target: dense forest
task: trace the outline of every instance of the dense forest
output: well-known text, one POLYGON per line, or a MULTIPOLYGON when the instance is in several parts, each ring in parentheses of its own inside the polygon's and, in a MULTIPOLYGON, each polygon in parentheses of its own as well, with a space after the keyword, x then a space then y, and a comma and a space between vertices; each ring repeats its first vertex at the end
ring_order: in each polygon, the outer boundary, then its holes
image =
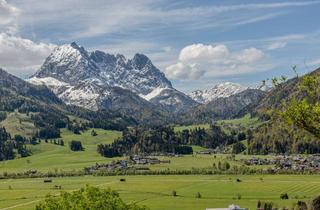
POLYGON ((111 144, 99 144, 97 150, 102 156, 108 157, 121 156, 127 154, 139 154, 162 153, 189 154, 193 153, 191 145, 196 145, 208 148, 214 149, 220 146, 223 147, 236 143, 245 139, 245 134, 241 133, 240 135, 235 133, 227 134, 222 130, 220 126, 215 125, 211 125, 209 129, 200 128, 190 129, 186 129, 175 133, 173 127, 166 127, 146 128, 136 127, 127 129, 123 132, 122 137, 118 139, 111 144))

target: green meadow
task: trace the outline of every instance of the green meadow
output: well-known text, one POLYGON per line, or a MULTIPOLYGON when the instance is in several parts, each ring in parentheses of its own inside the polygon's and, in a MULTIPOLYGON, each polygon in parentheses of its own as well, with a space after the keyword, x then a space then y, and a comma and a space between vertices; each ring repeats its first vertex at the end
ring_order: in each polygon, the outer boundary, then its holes
POLYGON ((94 137, 91 134, 91 130, 86 131, 80 135, 76 135, 69 131, 63 128, 61 135, 65 145, 61 146, 50 143, 45 143, 44 140, 39 144, 34 146, 29 146, 33 154, 31 156, 24 158, 18 158, 13 160, 5 161, 0 162, 0 173, 5 172, 20 172, 25 171, 31 169, 36 169, 42 171, 49 171, 62 170, 66 171, 77 170, 83 169, 86 166, 94 165, 97 161, 98 163, 111 161, 114 159, 110 159, 105 158, 98 154, 96 150, 98 144, 103 143, 111 143, 115 139, 121 136, 121 132, 104 130, 100 129, 95 129, 98 135, 94 137), (69 149, 68 143, 73 140, 77 140, 81 141, 85 149, 84 151, 78 152, 74 152, 69 149))
POLYGON ((191 176, 185 175, 171 176, 128 176, 98 177, 94 176, 76 177, 54 178, 52 183, 44 183, 42 179, 38 178, 34 179, 18 179, 0 180, 0 209, 18 209, 23 210, 34 209, 36 203, 44 199, 47 194, 58 195, 61 191, 54 189, 55 184, 61 186, 63 191, 70 191, 75 190, 87 184, 104 188, 111 188, 118 191, 123 199, 128 202, 134 202, 148 206, 153 210, 203 210, 208 207, 225 207, 232 203, 255 210, 258 200, 272 202, 278 205, 278 207, 286 206, 291 207, 293 203, 302 200, 308 201, 320 193, 320 176, 280 175, 274 175, 228 176, 224 175, 200 176, 191 176), (280 199, 280 193, 288 193, 290 199, 284 200, 280 199), (173 198, 172 194, 173 189, 177 192, 178 196, 173 198), (119 178, 125 178, 127 182, 120 182, 119 178), (201 198, 194 197, 199 191, 201 198), (241 182, 235 180, 240 178, 241 182))

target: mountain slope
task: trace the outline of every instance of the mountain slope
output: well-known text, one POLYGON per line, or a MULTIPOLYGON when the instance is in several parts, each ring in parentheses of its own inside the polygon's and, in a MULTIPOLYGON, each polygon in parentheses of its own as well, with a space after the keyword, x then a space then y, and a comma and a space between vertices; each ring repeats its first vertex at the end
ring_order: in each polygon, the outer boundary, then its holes
POLYGON ((44 109, 46 105, 54 106, 55 105, 63 105, 63 102, 58 98, 56 96, 51 90, 44 86, 39 86, 33 85, 19 78, 12 75, 1 69, 0 70, 0 94, 1 110, 5 111, 6 110, 12 110, 22 108, 27 105, 33 106, 34 109, 44 109))
POLYGON ((200 103, 198 103, 188 96, 177 90, 173 88, 157 88, 150 93, 146 95, 139 95, 154 104, 161 106, 168 110, 172 112, 179 112, 188 109, 188 108, 197 106, 200 103))
MULTIPOLYGON (((142 54, 137 54, 131 59, 127 59, 122 55, 113 55, 98 51, 89 52, 75 43, 71 43, 57 47, 44 63, 37 73, 27 81, 36 84, 45 84, 60 98, 66 103, 84 107, 91 110, 108 109, 117 109, 121 106, 130 109, 126 104, 127 102, 123 97, 127 96, 129 101, 135 98, 136 103, 131 103, 131 105, 144 105, 140 109, 148 109, 148 107, 153 107, 148 112, 156 110, 151 104, 146 105, 149 99, 152 104, 157 105, 160 111, 170 111, 192 106, 197 104, 191 98, 173 88, 171 83, 160 70, 155 67, 149 58, 142 54), (165 92, 161 91, 158 94, 162 93, 161 100, 156 100, 154 95, 152 100, 148 97, 151 93, 155 93, 159 89, 167 90, 165 92), (113 100, 120 95, 117 95, 120 87, 126 94, 122 96, 122 100, 113 100)), ((126 113, 133 113, 133 110, 137 110, 137 106, 131 110, 123 111, 126 113)))
POLYGON ((248 89, 236 94, 228 97, 215 99, 208 103, 200 105, 192 109, 187 110, 180 118, 180 122, 187 123, 210 123, 210 122, 222 119, 229 119, 233 118, 237 116, 247 107, 253 104, 256 104, 267 94, 263 91, 255 89, 248 89))

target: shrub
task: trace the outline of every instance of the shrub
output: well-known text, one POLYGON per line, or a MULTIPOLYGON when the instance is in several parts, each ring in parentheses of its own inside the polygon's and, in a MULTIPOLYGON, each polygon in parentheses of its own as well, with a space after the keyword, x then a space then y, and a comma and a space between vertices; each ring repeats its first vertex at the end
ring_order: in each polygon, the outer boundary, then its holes
POLYGON ((172 196, 175 197, 177 196, 177 193, 174 189, 172 192, 172 196))
POLYGON ((197 198, 201 198, 202 197, 200 193, 201 192, 197 192, 195 196, 197 198))
POLYGON ((306 202, 302 201, 298 201, 297 204, 296 204, 294 209, 297 210, 308 210, 308 206, 307 206, 306 202))
POLYGON ((311 209, 314 210, 319 210, 320 208, 320 196, 319 196, 315 198, 314 198, 311 203, 311 209))
POLYGON ((283 193, 280 195, 280 199, 285 200, 289 199, 289 197, 287 193, 283 193))
POLYGON ((83 148, 82 145, 81 141, 77 141, 73 140, 70 142, 70 149, 73 151, 81 151, 85 149, 83 148))

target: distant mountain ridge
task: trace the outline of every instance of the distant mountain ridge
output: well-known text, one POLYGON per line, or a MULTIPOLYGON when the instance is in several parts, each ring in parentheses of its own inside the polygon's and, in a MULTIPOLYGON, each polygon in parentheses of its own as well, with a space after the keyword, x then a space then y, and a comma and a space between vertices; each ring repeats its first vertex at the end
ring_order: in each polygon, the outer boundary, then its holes
POLYGON ((234 95, 248 89, 248 87, 243 86, 239 84, 229 82, 225 82, 214 86, 212 88, 203 90, 197 90, 190 93, 189 96, 196 101, 203 104, 207 103, 215 99, 220 98, 226 98, 230 96, 234 95))

